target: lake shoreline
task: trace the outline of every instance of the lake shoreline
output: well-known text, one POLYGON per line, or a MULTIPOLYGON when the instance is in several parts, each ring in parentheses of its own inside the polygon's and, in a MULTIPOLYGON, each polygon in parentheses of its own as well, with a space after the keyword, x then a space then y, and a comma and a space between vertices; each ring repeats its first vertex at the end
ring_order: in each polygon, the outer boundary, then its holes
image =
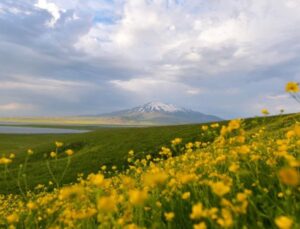
POLYGON ((74 129, 68 128, 42 127, 27 126, 19 125, 6 125, 0 124, 0 134, 78 134, 90 132, 91 130, 74 129))

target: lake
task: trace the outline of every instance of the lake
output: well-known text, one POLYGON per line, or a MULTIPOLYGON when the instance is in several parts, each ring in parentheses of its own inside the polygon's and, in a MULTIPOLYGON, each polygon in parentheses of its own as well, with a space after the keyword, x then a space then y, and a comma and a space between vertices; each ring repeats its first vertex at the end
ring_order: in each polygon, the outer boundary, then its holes
POLYGON ((35 127, 9 126, 0 126, 0 134, 72 134, 90 132, 87 130, 79 130, 71 129, 53 128, 43 128, 35 127))

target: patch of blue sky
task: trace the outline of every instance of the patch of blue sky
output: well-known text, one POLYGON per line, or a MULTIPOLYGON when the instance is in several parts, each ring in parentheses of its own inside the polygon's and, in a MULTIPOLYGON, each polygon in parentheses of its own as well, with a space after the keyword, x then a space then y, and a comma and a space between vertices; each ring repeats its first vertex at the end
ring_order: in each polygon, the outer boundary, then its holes
POLYGON ((94 23, 111 24, 115 24, 119 19, 118 17, 114 16, 107 12, 102 12, 104 11, 100 12, 99 12, 94 16, 93 21, 94 23))

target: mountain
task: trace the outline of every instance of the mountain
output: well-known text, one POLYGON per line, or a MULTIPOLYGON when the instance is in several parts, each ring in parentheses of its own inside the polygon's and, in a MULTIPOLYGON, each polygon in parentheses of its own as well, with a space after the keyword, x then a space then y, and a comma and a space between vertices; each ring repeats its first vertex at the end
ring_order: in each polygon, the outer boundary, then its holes
POLYGON ((114 118, 121 119, 126 122, 146 123, 157 124, 174 124, 195 123, 201 123, 217 121, 223 120, 216 116, 204 114, 199 112, 183 108, 170 104, 159 102, 149 102, 149 103, 130 109, 118 111, 110 113, 99 115, 97 116, 108 118, 114 118))

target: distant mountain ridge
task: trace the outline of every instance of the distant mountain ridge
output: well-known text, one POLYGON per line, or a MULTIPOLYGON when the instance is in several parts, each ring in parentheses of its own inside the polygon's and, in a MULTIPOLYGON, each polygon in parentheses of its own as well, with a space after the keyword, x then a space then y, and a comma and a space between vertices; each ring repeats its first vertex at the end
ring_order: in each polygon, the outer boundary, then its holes
POLYGON ((223 119, 213 115, 204 114, 200 112, 175 106, 176 105, 159 102, 149 102, 149 103, 129 109, 103 114, 96 115, 100 117, 114 118, 118 118, 130 122, 144 123, 161 124, 178 124, 197 123, 201 123, 219 121, 223 119))

